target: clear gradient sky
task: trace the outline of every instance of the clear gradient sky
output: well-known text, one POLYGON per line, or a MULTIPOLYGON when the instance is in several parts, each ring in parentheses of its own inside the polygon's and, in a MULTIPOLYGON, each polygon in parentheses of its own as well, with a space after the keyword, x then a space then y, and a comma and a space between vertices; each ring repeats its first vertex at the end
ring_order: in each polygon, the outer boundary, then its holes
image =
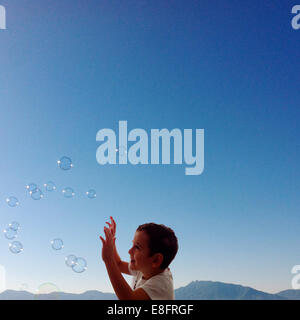
POLYGON ((0 0, 6 8, 8 30, 0 30, 0 227, 2 231, 14 219, 21 224, 18 240, 24 244, 24 251, 16 256, 9 252, 8 241, 2 234, 0 240, 0 264, 6 267, 7 288, 18 290, 25 283, 31 292, 46 282, 53 283, 64 292, 81 292, 88 290, 113 291, 101 258, 101 242, 99 238, 105 222, 111 214, 117 222, 117 245, 121 257, 126 261, 134 232, 139 224, 152 221, 170 226, 178 236, 180 249, 172 265, 175 289, 194 280, 213 280, 239 284, 270 292, 291 288, 291 268, 300 262, 299 194, 300 190, 299 72, 300 32, 291 28, 293 1, 191 0, 187 1, 101 0, 41 0, 0 0), (141 128, 149 131, 154 128, 203 128, 205 132, 205 170, 200 176, 185 176, 183 165, 100 166, 96 160, 96 134, 102 127, 117 130, 118 120, 128 120, 128 129, 141 128), (40 185, 52 179, 59 189, 38 202, 30 199, 24 190, 27 183, 34 182, 40 185), (65 256, 72 253, 87 259, 89 269, 78 275, 63 264, 65 256), (56 162, 63 155, 71 156, 75 167, 66 173, 58 169, 56 162), (62 238, 65 245, 61 251, 52 251, 49 241, 54 238, 62 238), (61 188, 72 186, 77 194, 72 200, 63 198, 61 188), (4 200, 11 194, 19 199, 20 207, 10 208, 4 200), (87 199, 84 193, 90 187, 97 191, 97 199, 87 199))

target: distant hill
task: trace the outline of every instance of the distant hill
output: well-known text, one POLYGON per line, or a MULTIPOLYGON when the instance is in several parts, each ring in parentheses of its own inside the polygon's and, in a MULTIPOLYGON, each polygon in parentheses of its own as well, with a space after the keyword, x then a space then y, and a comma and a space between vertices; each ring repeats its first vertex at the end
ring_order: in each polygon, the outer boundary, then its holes
POLYGON ((300 300, 300 289, 296 290, 290 289, 292 290, 285 290, 278 293, 276 294, 279 295, 287 299, 292 300, 300 300))
POLYGON ((0 300, 32 300, 34 295, 26 291, 21 291, 7 290, 1 293, 0 294, 0 300))
POLYGON ((37 295, 24 291, 5 290, 7 291, 0 293, 0 300, 116 300, 117 298, 115 294, 109 293, 105 293, 98 291, 94 290, 83 292, 85 293, 78 294, 59 292, 53 292, 49 294, 41 294, 37 295))
MULTIPOLYGON (((194 281, 184 287, 181 287, 175 290, 175 299, 178 300, 285 300, 289 299, 294 300, 300 300, 300 290, 288 290, 282 291, 276 294, 272 294, 256 290, 252 288, 239 285, 223 283, 222 282, 204 281, 194 281)), ((6 290, 0 294, 0 300, 116 300, 117 298, 115 294, 109 293, 104 293, 99 291, 93 290, 78 294, 59 292, 55 292, 48 294, 35 295, 25 291, 6 290)))
POLYGON ((175 299, 178 300, 182 299, 185 300, 250 300, 286 300, 286 298, 282 296, 275 294, 271 294, 256 290, 252 288, 239 285, 222 283, 223 282, 203 281, 194 281, 184 287, 179 288, 175 290, 175 299))

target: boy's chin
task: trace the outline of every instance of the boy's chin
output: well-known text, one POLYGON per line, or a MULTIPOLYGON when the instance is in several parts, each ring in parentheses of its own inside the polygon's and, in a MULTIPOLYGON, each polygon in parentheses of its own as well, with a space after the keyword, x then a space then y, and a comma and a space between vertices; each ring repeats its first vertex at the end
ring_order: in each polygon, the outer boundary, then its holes
POLYGON ((130 262, 129 265, 130 263, 130 268, 133 270, 137 270, 137 269, 134 262, 130 262))

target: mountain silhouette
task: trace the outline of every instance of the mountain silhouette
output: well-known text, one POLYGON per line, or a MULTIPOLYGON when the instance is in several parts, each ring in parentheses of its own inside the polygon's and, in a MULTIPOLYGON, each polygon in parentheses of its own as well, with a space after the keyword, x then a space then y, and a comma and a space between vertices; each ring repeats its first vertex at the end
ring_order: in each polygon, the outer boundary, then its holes
POLYGON ((104 293, 99 291, 93 290, 87 291, 83 293, 79 294, 59 292, 54 292, 47 294, 33 294, 26 291, 22 291, 6 290, 0 294, 0 300, 116 300, 117 298, 115 294, 109 293, 104 293))
POLYGON ((175 290, 175 299, 180 300, 245 300, 286 300, 286 298, 277 294, 272 294, 256 290, 252 288, 239 285, 223 283, 222 282, 204 281, 194 281, 184 287, 179 288, 175 290))
MULTIPOLYGON (((193 281, 186 286, 175 289, 175 299, 178 300, 300 300, 300 290, 287 290, 274 294, 272 294, 256 290, 252 288, 239 285, 220 282, 206 281, 193 281)), ((35 294, 25 291, 6 290, 0 294, 0 300, 117 300, 116 294, 110 293, 104 293, 96 290, 92 290, 79 294, 60 292, 54 292, 47 294, 35 294)))
POLYGON ((278 293, 277 294, 287 299, 292 300, 300 300, 300 289, 296 290, 297 289, 292 289, 288 290, 285 290, 278 293))

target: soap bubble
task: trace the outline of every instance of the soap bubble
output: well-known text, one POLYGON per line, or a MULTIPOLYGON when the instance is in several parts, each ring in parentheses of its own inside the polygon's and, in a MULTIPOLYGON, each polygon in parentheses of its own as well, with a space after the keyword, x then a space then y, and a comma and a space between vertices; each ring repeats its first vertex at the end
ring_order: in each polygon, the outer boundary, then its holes
POLYGON ((87 268, 87 263, 85 259, 81 257, 77 258, 76 262, 72 267, 73 271, 77 273, 81 273, 84 272, 87 268))
POLYGON ((51 242, 50 240, 51 245, 54 250, 60 250, 64 247, 63 242, 61 239, 57 238, 55 240, 54 238, 51 242))
POLYGON ((19 205, 18 199, 16 197, 12 196, 8 197, 6 200, 7 204, 11 207, 15 207, 19 205))
POLYGON ((30 195, 33 200, 41 200, 39 199, 43 198, 43 194, 41 190, 38 188, 33 191, 30 191, 30 195))
POLYGON ((9 244, 9 248, 12 253, 17 254, 23 251, 23 244, 22 246, 21 242, 17 241, 15 241, 9 244))
POLYGON ((44 184, 44 186, 46 190, 51 192, 52 191, 56 190, 56 186, 55 185, 52 181, 48 181, 48 182, 44 184))
POLYGON ((68 198, 72 198, 75 194, 73 189, 71 187, 67 187, 63 189, 62 192, 64 196, 64 197, 68 198))
POLYGON ((3 231, 6 238, 10 240, 15 239, 17 235, 17 231, 13 229, 10 227, 7 228, 3 231))
POLYGON ((36 184, 35 183, 31 183, 27 185, 26 188, 28 192, 33 192, 34 191, 38 188, 36 184))
POLYGON ((58 300, 60 296, 60 290, 55 284, 51 283, 43 283, 45 284, 41 284, 36 291, 34 298, 38 300, 58 300))
POLYGON ((89 199, 97 198, 96 197, 96 191, 92 189, 91 189, 87 191, 86 194, 89 199))
POLYGON ((71 254, 72 255, 68 255, 65 259, 65 262, 68 267, 72 267, 76 264, 77 258, 76 256, 71 254))
POLYGON ((66 171, 67 170, 71 169, 73 167, 72 160, 68 157, 64 156, 59 160, 57 161, 58 165, 61 169, 66 171))
POLYGON ((15 221, 9 224, 9 226, 10 228, 16 231, 18 231, 19 227, 20 229, 20 224, 17 222, 15 221))
POLYGON ((116 151, 117 153, 118 151, 120 156, 125 156, 127 154, 127 150, 125 146, 120 146, 118 150, 117 148, 116 151))

